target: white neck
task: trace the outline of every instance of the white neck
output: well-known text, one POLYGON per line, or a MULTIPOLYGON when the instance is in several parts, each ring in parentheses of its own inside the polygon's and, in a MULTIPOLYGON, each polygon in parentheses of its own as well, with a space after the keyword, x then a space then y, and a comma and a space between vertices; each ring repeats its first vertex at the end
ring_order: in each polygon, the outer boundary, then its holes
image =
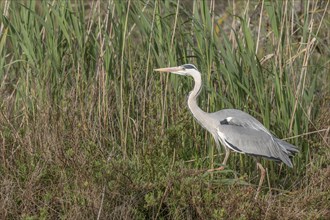
POLYGON ((196 72, 196 74, 191 75, 194 79, 195 83, 194 88, 189 94, 188 99, 188 106, 193 115, 199 123, 200 124, 205 128, 207 128, 206 125, 207 125, 206 121, 205 121, 207 117, 207 113, 202 110, 198 105, 197 102, 197 98, 200 92, 202 84, 201 76, 199 72, 196 72))

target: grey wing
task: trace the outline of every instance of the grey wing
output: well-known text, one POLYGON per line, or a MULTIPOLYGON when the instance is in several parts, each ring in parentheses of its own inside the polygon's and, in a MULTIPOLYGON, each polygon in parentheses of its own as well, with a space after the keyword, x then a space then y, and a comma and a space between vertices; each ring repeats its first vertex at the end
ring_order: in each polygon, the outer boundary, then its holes
POLYGON ((225 125, 235 125, 243 127, 250 128, 255 130, 262 131, 266 133, 271 135, 267 128, 265 128, 263 124, 259 122, 259 121, 249 114, 239 110, 233 109, 227 109, 220 111, 216 114, 221 114, 226 115, 226 117, 221 119, 220 124, 225 125))
POLYGON ((220 121, 217 127, 217 131, 219 139, 222 144, 235 151, 241 153, 264 157, 274 160, 283 162, 292 168, 292 164, 289 156, 291 156, 298 151, 295 146, 290 144, 275 137, 256 119, 250 115, 244 112, 237 110, 232 110, 228 109, 223 112, 217 112, 223 117, 218 117, 220 121))

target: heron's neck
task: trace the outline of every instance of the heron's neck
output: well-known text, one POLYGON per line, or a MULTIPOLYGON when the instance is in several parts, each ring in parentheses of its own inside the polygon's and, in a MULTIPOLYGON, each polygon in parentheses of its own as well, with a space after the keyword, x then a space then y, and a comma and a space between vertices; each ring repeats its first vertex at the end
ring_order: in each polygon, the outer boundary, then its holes
POLYGON ((199 74, 193 76, 195 82, 194 87, 194 89, 189 93, 188 100, 188 106, 193 115, 204 128, 206 123, 203 122, 207 119, 205 117, 206 113, 198 106, 197 102, 197 98, 200 92, 202 86, 202 82, 201 77, 199 74))

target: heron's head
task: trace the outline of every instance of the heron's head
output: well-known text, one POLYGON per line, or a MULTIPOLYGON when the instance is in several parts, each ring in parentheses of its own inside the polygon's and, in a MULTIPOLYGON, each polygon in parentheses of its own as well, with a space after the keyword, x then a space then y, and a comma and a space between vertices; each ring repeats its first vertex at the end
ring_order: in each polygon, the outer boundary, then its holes
POLYGON ((194 76, 196 74, 200 74, 196 67, 194 65, 190 64, 185 64, 180 66, 174 67, 170 67, 164 68, 154 69, 155 71, 164 72, 168 72, 180 75, 189 76, 194 76))

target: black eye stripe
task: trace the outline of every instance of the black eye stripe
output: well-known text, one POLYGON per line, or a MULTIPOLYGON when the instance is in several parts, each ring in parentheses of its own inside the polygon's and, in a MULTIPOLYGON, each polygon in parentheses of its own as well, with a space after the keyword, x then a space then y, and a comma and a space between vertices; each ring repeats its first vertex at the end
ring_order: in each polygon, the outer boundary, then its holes
POLYGON ((185 69, 193 69, 197 70, 197 69, 194 65, 190 64, 184 64, 182 67, 185 69))

